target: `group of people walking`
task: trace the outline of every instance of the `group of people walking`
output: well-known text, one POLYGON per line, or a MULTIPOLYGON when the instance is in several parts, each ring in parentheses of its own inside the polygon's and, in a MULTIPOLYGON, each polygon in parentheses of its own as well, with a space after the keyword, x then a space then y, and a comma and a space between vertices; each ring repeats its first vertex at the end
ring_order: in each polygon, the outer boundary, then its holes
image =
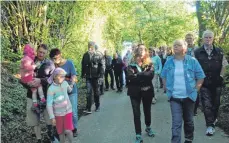
POLYGON ((145 120, 145 131, 150 136, 154 136, 154 133, 151 127, 151 104, 156 96, 154 92, 158 90, 158 82, 154 82, 158 79, 158 75, 162 79, 164 91, 168 97, 170 104, 172 119, 172 134, 171 143, 181 143, 181 139, 182 123, 184 123, 184 129, 185 143, 192 143, 194 138, 194 123, 193 119, 194 115, 197 115, 197 111, 199 100, 201 101, 206 123, 206 136, 212 136, 215 131, 215 125, 217 121, 219 107, 220 105, 220 97, 223 85, 223 79, 226 67, 228 63, 223 53, 222 49, 213 44, 214 34, 211 30, 206 30, 203 34, 203 45, 199 48, 194 45, 194 35, 190 33, 186 35, 185 40, 175 40, 173 44, 173 52, 168 56, 161 54, 161 62, 165 58, 165 62, 158 65, 156 61, 160 61, 159 57, 155 57, 155 51, 151 48, 149 48, 149 55, 146 48, 143 44, 139 44, 135 52, 132 63, 127 68, 128 72, 127 76, 128 85, 128 89, 127 93, 130 97, 133 110, 136 135, 136 143, 143 143, 140 116, 140 104, 142 101, 145 120), (151 57, 151 61, 147 60, 151 57), (151 81, 153 78, 153 85, 151 81))
MULTIPOLYGON (((194 35, 190 33, 186 35, 185 40, 175 40, 171 49, 163 46, 159 48, 159 51, 152 47, 148 48, 143 44, 133 45, 132 52, 129 50, 123 58, 117 53, 113 54, 113 59, 109 56, 108 51, 100 52, 96 43, 92 41, 88 43, 88 51, 83 55, 81 77, 86 79, 87 92, 86 101, 86 107, 83 113, 92 114, 92 96, 94 100, 96 112, 100 111, 100 95, 103 94, 103 87, 107 91, 110 89, 115 90, 114 79, 116 84, 117 92, 122 92, 124 84, 123 73, 125 73, 125 79, 127 90, 127 94, 130 98, 133 111, 134 123, 136 135, 136 143, 143 143, 142 135, 140 105, 142 102, 145 119, 145 132, 152 137, 155 135, 151 123, 151 111, 152 103, 156 104, 157 98, 155 92, 159 92, 160 87, 167 94, 170 105, 172 117, 172 134, 171 143, 181 143, 182 122, 184 122, 184 129, 185 143, 192 143, 194 138, 194 127, 193 116, 197 114, 198 103, 201 101, 206 123, 206 135, 210 136, 214 134, 220 102, 220 97, 222 89, 225 68, 228 64, 222 50, 213 44, 214 32, 207 30, 203 33, 203 46, 198 48, 194 44, 194 35), (108 74, 110 77, 110 83, 108 79, 108 74)), ((41 132, 40 119, 43 114, 50 139, 54 141, 53 128, 55 125, 60 142, 64 143, 67 136, 69 143, 73 143, 73 137, 78 136, 78 88, 77 90, 78 74, 76 68, 71 60, 63 58, 60 50, 56 48, 49 52, 49 59, 47 59, 48 49, 45 44, 38 45, 36 57, 34 47, 30 44, 26 44, 24 50, 24 56, 21 62, 21 84, 28 90, 27 95, 27 124, 33 127, 38 143, 41 143, 41 132)))

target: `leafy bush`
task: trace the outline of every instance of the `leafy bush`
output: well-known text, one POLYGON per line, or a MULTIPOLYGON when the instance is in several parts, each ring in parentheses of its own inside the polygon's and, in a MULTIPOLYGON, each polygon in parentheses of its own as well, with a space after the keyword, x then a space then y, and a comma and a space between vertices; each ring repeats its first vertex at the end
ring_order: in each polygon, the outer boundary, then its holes
POLYGON ((219 120, 218 124, 225 132, 229 134, 229 113, 228 115, 229 111, 229 89, 227 86, 223 91, 221 101, 221 105, 219 111, 219 120))

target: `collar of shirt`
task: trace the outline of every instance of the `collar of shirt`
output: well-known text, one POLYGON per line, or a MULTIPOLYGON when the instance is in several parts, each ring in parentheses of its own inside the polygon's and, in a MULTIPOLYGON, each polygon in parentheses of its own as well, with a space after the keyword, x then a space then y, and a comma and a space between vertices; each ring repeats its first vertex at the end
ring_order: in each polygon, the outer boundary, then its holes
POLYGON ((204 49, 207 51, 212 51, 213 50, 213 46, 208 47, 204 46, 204 49))

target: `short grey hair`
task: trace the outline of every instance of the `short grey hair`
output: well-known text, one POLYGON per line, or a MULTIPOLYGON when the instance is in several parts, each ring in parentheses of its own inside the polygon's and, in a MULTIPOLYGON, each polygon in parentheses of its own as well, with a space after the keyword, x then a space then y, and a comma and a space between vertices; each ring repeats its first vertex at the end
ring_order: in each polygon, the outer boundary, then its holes
POLYGON ((205 38, 203 37, 207 34, 211 34, 214 38, 214 34, 211 30, 207 30, 203 32, 202 38, 205 38))
POLYGON ((91 41, 89 41, 88 44, 88 49, 91 45, 92 46, 95 48, 95 42, 91 41))

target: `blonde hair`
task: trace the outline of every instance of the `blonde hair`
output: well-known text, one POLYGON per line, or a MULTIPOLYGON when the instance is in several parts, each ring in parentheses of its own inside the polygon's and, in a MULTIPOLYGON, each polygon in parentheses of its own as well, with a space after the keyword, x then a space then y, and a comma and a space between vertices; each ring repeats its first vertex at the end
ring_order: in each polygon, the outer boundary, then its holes
POLYGON ((141 65, 144 66, 148 65, 152 63, 150 58, 149 55, 148 50, 144 44, 139 44, 136 50, 135 49, 134 55, 132 59, 132 62, 137 62, 137 58, 141 58, 143 64, 141 65), (141 55, 139 55, 138 51, 140 46, 144 46, 145 54, 143 58, 142 59, 141 55))
POLYGON ((214 34, 211 30, 207 30, 203 32, 202 38, 204 38, 205 35, 208 34, 212 35, 214 38, 214 34))
POLYGON ((187 49, 187 42, 186 41, 181 39, 178 39, 174 41, 173 46, 175 43, 179 43, 183 45, 182 46, 186 53, 187 49))

